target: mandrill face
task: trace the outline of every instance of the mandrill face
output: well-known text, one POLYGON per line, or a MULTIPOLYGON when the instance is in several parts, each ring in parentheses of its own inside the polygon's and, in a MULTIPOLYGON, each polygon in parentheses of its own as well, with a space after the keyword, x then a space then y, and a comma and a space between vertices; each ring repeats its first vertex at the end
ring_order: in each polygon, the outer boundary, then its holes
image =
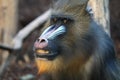
POLYGON ((60 45, 58 45, 59 41, 57 40, 60 40, 56 37, 59 36, 65 33, 66 31, 65 26, 61 25, 59 26, 51 25, 53 26, 49 26, 41 35, 35 43, 34 45, 35 49, 35 53, 37 58, 44 58, 50 60, 54 59, 60 52, 60 48, 61 50, 60 45))
POLYGON ((51 16, 50 21, 48 21, 46 26, 44 27, 42 32, 40 36, 36 41, 34 44, 34 50, 36 58, 40 59, 49 60, 53 60, 57 57, 59 56, 64 57, 64 55, 69 55, 67 54, 72 52, 71 48, 73 44, 71 44, 73 43, 65 40, 71 40, 71 37, 73 37, 72 34, 70 33, 68 33, 70 29, 67 29, 70 24, 74 22, 73 19, 72 19, 68 17, 55 15, 53 16, 52 14, 52 18, 51 16), (72 36, 69 36, 68 38, 65 36, 70 35, 72 36), (63 53, 68 53, 66 54, 61 54, 63 53))

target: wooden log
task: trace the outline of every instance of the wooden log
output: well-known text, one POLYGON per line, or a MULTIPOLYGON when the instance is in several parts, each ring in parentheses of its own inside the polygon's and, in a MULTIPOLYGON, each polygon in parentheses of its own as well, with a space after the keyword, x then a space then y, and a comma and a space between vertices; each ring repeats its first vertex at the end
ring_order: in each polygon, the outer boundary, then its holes
MULTIPOLYGON (((4 44, 8 44, 12 46, 12 42, 11 44, 12 40, 12 38, 13 38, 16 32, 17 24, 17 5, 18 1, 17 3, 18 0, 0 0, 0 42, 4 44)), ((1 54, 0 54, 0 58, 2 62, 1 64, 0 71, 0 75, 3 73, 5 66, 6 61, 8 64, 10 60, 9 59, 11 58, 7 57, 10 55, 8 53, 10 52, 1 50, 0 53, 3 53, 1 54)))
POLYGON ((89 0, 88 6, 89 4, 90 8, 91 6, 93 11, 94 16, 92 17, 94 17, 96 22, 103 27, 106 33, 110 36, 110 23, 109 10, 109 0, 89 0))

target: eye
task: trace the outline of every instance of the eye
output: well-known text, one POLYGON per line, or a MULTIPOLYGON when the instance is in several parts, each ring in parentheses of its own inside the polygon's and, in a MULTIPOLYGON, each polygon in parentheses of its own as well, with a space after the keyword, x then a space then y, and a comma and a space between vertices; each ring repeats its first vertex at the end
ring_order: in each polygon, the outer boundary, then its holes
POLYGON ((63 23, 66 24, 68 20, 66 18, 65 20, 64 18, 63 23))
POLYGON ((57 23, 57 18, 51 18, 51 22, 55 23, 56 21, 57 23))
POLYGON ((51 21, 51 25, 54 24, 61 22, 61 24, 67 25, 73 22, 74 21, 73 18, 66 16, 51 16, 50 23, 51 21))
POLYGON ((73 22, 75 20, 68 18, 63 18, 62 21, 64 24, 69 24, 73 22))
POLYGON ((56 22, 57 20, 57 18, 53 18, 53 21, 56 22))

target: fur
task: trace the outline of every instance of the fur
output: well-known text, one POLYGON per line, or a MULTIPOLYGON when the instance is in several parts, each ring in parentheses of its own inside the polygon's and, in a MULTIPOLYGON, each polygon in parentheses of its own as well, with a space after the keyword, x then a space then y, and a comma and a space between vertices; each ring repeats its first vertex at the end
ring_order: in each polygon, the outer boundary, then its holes
MULTIPOLYGON (((64 5, 61 6, 55 5, 53 9, 53 13, 51 13, 57 15, 61 14, 66 15, 70 15, 73 17, 74 21, 74 22, 71 23, 66 25, 67 27, 67 31, 63 38, 61 38, 58 40, 59 44, 61 47, 60 55, 59 55, 53 60, 42 60, 36 59, 36 61, 39 71, 39 73, 41 77, 44 76, 45 78, 45 80, 120 80, 119 75, 120 77, 120 72, 116 63, 116 59, 114 46, 112 41, 110 37, 105 33, 101 26, 97 25, 92 19, 86 11, 86 4, 82 4, 72 5, 71 4, 67 2, 65 2, 64 5)), ((50 25, 49 20, 48 20, 47 24, 45 27, 50 25)))

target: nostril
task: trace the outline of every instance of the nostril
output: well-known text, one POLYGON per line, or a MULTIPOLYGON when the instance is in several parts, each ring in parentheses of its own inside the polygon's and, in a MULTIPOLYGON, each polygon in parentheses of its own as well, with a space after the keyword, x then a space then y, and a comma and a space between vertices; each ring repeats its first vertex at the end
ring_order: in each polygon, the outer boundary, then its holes
POLYGON ((46 40, 45 39, 41 39, 40 42, 43 43, 41 42, 46 42, 46 40))
POLYGON ((48 40, 43 38, 39 38, 38 40, 37 38, 37 42, 42 43, 47 43, 48 41, 48 40))
POLYGON ((35 45, 34 43, 35 48, 42 48, 40 49, 47 47, 48 43, 48 40, 43 38, 40 38, 36 40, 35 45))

